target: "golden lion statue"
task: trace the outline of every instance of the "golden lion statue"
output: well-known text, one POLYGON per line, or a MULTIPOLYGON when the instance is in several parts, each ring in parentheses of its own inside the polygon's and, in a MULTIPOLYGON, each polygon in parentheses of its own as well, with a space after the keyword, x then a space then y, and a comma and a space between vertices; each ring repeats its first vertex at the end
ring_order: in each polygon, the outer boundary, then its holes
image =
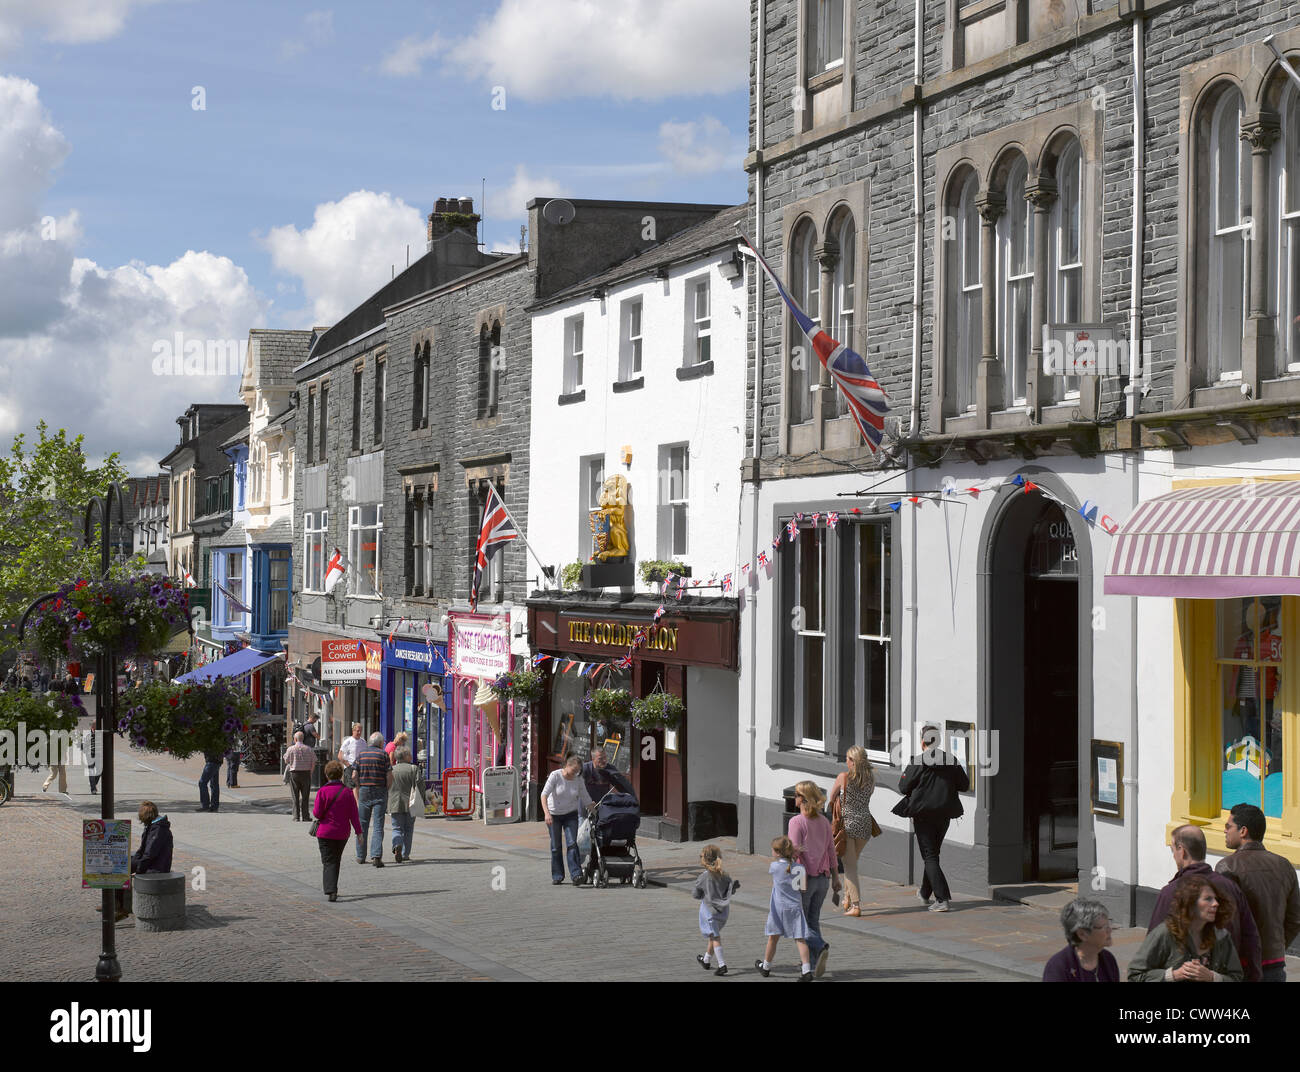
POLYGON ((607 562, 612 559, 626 559, 630 550, 626 526, 625 512, 628 504, 628 480, 620 474, 613 474, 604 481, 598 500, 599 509, 591 511, 589 518, 594 547, 593 559, 602 562, 607 562))

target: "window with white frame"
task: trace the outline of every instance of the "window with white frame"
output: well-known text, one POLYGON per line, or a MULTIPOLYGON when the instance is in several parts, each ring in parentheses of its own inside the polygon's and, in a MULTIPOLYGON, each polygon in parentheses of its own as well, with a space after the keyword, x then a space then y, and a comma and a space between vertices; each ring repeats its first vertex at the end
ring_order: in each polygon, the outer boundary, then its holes
POLYGON ((689 553, 688 528, 689 484, 689 443, 660 446, 660 520, 658 538, 658 557, 664 560, 681 558, 689 553))
POLYGON ((816 7, 816 63, 813 73, 818 73, 841 66, 844 60, 844 0, 814 0, 816 7))
POLYGON ((1242 347, 1248 303, 1250 263, 1249 244, 1251 225, 1251 169, 1249 145, 1241 141, 1242 95, 1235 87, 1224 92, 1214 108, 1210 134, 1210 211, 1208 301, 1207 382, 1241 378, 1242 347))
MULTIPOLYGON (((1083 276, 1082 255, 1082 158, 1079 142, 1073 139, 1059 155, 1056 170, 1057 197, 1050 211, 1049 252, 1048 321, 1055 324, 1076 324, 1082 321, 1083 276)), ((1077 397, 1080 389, 1080 377, 1076 376, 1061 377, 1064 398, 1077 397)))
POLYGON ((605 477, 603 455, 583 457, 580 461, 580 492, 579 545, 583 562, 590 560, 595 550, 591 524, 591 512, 599 508, 599 498, 605 477))
POLYGON ((705 363, 711 360, 711 299, 709 278, 707 276, 691 282, 688 286, 689 316, 689 335, 686 362, 687 366, 705 363))
POLYGON ((410 568, 407 594, 420 595, 429 595, 432 575, 433 555, 433 506, 426 490, 411 497, 408 516, 408 539, 410 568))
POLYGON ((826 644, 825 592, 828 530, 814 526, 799 526, 795 543, 795 607, 797 611, 791 618, 795 641, 793 666, 796 699, 795 716, 795 740, 803 747, 822 748, 825 744, 826 676, 825 672, 826 644))
POLYGON ((643 300, 639 298, 625 300, 621 306, 621 338, 619 372, 619 381, 627 381, 634 379, 642 374, 643 338, 642 334, 643 300))
POLYGON ((584 326, 583 315, 567 318, 564 325, 565 337, 565 351, 563 371, 563 394, 573 394, 583 388, 583 332, 584 326))
POLYGON ((960 416, 975 408, 977 371, 982 345, 981 220, 977 209, 978 179, 974 171, 967 171, 965 178, 954 184, 948 204, 953 226, 952 232, 942 234, 945 261, 946 349, 946 395, 950 413, 960 416))
POLYGON ((854 670, 855 695, 862 698, 865 720, 864 745, 870 752, 888 752, 889 746, 890 647, 892 636, 890 591, 891 587, 892 554, 890 526, 884 523, 862 523, 847 527, 855 539, 857 582, 856 618, 857 624, 854 670))
POLYGON ((1005 392, 1004 404, 1007 408, 1025 404, 1027 392, 1027 371, 1031 342, 1033 271, 1033 210, 1025 196, 1028 171, 1027 163, 1022 157, 1012 168, 1007 181, 1005 210, 998 219, 999 271, 1001 285, 999 289, 998 321, 1005 392))
POLYGON ((383 504, 349 507, 348 537, 349 593, 360 596, 382 596, 381 556, 382 552, 383 504))
MULTIPOLYGON (((820 292, 819 266, 815 258, 816 231, 811 221, 805 219, 796 228, 792 239, 790 282, 792 296, 814 324, 820 324, 819 296, 820 292)), ((814 410, 814 391, 818 385, 817 364, 806 337, 793 317, 787 316, 789 327, 788 347, 792 357, 789 362, 790 388, 790 424, 812 421, 814 410)))
POLYGON ((308 512, 304 514, 303 572, 303 590, 311 592, 319 592, 323 590, 323 572, 326 559, 325 546, 328 536, 328 510, 316 512, 308 512))
POLYGON ((243 570, 245 556, 243 551, 222 552, 225 594, 223 600, 225 607, 225 622, 231 626, 242 621, 246 612, 238 607, 236 603, 246 606, 247 602, 244 596, 245 588, 243 570))
POLYGON ((1278 367, 1291 372, 1300 372, 1300 94, 1290 85, 1284 96, 1281 113, 1281 140, 1273 146, 1270 158, 1278 209, 1277 297, 1276 304, 1279 320, 1276 331, 1278 367))

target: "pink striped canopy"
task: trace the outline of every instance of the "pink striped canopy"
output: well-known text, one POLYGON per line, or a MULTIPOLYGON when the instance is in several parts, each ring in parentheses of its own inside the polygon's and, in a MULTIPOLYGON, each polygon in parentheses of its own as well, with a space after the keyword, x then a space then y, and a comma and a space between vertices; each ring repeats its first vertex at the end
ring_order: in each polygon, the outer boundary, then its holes
POLYGON ((1300 479, 1188 488, 1142 502, 1117 535, 1104 583, 1105 594, 1210 598, 1274 595, 1300 595, 1300 479))

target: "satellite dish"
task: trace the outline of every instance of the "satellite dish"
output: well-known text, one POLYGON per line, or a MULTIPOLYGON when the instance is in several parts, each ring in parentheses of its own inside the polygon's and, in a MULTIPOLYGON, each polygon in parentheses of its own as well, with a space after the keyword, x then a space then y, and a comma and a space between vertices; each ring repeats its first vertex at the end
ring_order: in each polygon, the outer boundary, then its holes
POLYGON ((564 225, 572 221, 576 214, 576 210, 573 204, 567 200, 558 198, 548 201, 543 208, 542 215, 547 222, 558 225, 564 225))

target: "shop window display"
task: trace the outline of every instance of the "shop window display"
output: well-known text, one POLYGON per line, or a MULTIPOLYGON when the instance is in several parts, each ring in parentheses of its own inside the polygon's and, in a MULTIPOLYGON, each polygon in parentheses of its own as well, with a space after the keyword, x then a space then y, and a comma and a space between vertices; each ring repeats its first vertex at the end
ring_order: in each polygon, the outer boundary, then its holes
POLYGON ((1268 817, 1281 817, 1283 796, 1281 683, 1282 663, 1281 597, 1225 599, 1217 604, 1216 664, 1219 684, 1222 761, 1221 798, 1225 810, 1238 803, 1258 804, 1268 817))
POLYGON ((591 715, 583 703, 587 694, 597 688, 631 690, 631 672, 611 667, 598 673, 599 680, 593 683, 591 674, 581 675, 577 663, 553 675, 551 713, 552 736, 549 759, 558 764, 569 754, 574 754, 584 762, 588 761, 594 748, 604 749, 614 767, 626 775, 631 771, 630 725, 604 721, 591 715))

